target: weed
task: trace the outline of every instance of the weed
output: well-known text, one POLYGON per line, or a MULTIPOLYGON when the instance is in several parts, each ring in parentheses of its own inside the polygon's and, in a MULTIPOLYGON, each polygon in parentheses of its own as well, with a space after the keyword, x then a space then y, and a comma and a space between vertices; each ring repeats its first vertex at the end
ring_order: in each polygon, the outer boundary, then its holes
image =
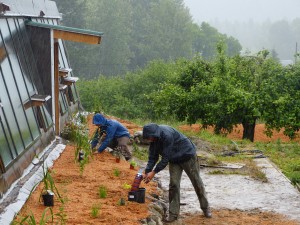
POLYGON ((249 170, 249 175, 253 178, 259 180, 263 182, 268 182, 268 180, 265 173, 260 170, 257 166, 254 161, 250 160, 249 159, 246 163, 247 166, 249 170))
POLYGON ((245 173, 238 170, 214 170, 210 172, 209 173, 209 174, 214 175, 235 175, 233 174, 240 175, 246 175, 245 173))

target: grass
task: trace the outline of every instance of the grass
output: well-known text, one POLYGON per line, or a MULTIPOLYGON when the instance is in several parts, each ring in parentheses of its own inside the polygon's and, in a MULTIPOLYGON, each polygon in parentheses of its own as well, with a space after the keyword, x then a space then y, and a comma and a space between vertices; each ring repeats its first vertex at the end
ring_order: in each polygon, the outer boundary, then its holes
POLYGON ((299 143, 295 142, 283 143, 279 140, 278 141, 269 143, 256 143, 256 146, 264 151, 265 155, 267 155, 279 168, 291 181, 294 185, 298 183, 299 185, 300 183, 300 147, 299 143))
POLYGON ((236 155, 232 157, 224 157, 220 156, 220 152, 224 151, 224 149, 231 151, 235 151, 245 149, 258 149, 262 151, 264 155, 268 157, 287 177, 294 184, 300 184, 300 145, 296 142, 292 142, 284 143, 279 140, 267 143, 257 142, 251 142, 247 140, 243 140, 233 141, 226 137, 219 135, 211 134, 213 133, 203 130, 197 133, 189 131, 189 132, 182 131, 184 134, 190 137, 194 137, 194 136, 210 143, 211 153, 216 155, 216 159, 220 161, 229 162, 235 163, 233 162, 245 163, 253 170, 250 175, 256 179, 261 180, 265 182, 266 178, 264 173, 262 171, 249 161, 249 157, 242 155, 236 155))
MULTIPOLYGON (((186 123, 173 122, 167 121, 155 121, 159 124, 168 124, 173 127, 180 131, 192 139, 194 137, 199 138, 204 141, 209 142, 210 146, 211 153, 216 155, 216 159, 209 162, 213 164, 215 160, 219 161, 230 162, 247 163, 250 168, 254 171, 250 174, 260 180, 265 181, 265 175, 257 167, 252 164, 250 165, 248 161, 249 157, 242 155, 236 155, 232 157, 221 157, 220 154, 225 149, 229 151, 236 151, 246 149, 257 149, 262 151, 264 155, 268 157, 283 173, 290 180, 292 184, 296 185, 296 184, 300 185, 300 145, 296 142, 292 142, 284 143, 279 140, 268 143, 254 142, 254 143, 247 140, 242 140, 234 141, 224 136, 220 135, 216 135, 206 130, 202 130, 196 133, 192 131, 184 131, 180 129, 180 125, 185 125, 186 123)), ((147 149, 139 148, 141 147, 134 147, 133 155, 138 158, 143 160, 147 160, 148 154, 147 149)), ((136 120, 135 123, 142 125, 148 123, 145 121, 136 120)))
POLYGON ((134 142, 133 147, 133 156, 138 159, 145 161, 149 160, 148 159, 148 147, 146 148, 140 147, 136 144, 134 142))

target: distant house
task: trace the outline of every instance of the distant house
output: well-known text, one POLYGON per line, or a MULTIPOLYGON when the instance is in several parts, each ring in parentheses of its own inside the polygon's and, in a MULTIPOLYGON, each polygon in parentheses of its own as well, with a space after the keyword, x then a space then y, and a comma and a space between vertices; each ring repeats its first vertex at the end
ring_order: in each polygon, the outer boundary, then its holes
POLYGON ((100 44, 102 33, 68 27, 60 26, 61 16, 56 6, 55 2, 47 0, 2 0, 0 4, 0 176, 0 192, 1 196, 8 190, 12 183, 20 177, 25 169, 31 162, 35 155, 41 152, 47 146, 52 143, 59 134, 70 114, 77 110, 79 100, 75 84, 78 78, 74 77, 67 56, 64 40, 83 42, 93 44, 100 44))

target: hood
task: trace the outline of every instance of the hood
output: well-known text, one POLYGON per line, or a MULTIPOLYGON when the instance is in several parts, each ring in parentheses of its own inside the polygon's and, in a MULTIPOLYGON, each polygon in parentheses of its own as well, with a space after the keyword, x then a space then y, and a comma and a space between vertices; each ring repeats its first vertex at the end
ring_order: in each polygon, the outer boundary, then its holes
POLYGON ((98 113, 94 115, 93 120, 93 124, 98 125, 105 125, 107 121, 107 120, 102 114, 98 113))
POLYGON ((145 125, 143 128, 143 138, 146 139, 150 137, 160 138, 158 137, 160 137, 160 129, 158 125, 154 123, 152 123, 145 125))

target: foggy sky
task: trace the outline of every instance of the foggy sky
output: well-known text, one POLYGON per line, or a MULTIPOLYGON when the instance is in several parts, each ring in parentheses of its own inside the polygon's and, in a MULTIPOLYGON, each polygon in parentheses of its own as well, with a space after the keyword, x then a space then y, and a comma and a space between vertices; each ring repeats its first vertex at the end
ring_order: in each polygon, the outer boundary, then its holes
POLYGON ((221 21, 227 20, 232 22, 237 21, 241 22, 244 21, 248 21, 251 19, 254 21, 261 22, 267 20, 276 21, 284 19, 288 20, 292 20, 300 16, 300 0, 184 0, 185 5, 190 9, 190 12, 193 17, 195 22, 200 23, 204 21, 209 22, 217 19, 221 21))

